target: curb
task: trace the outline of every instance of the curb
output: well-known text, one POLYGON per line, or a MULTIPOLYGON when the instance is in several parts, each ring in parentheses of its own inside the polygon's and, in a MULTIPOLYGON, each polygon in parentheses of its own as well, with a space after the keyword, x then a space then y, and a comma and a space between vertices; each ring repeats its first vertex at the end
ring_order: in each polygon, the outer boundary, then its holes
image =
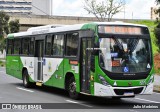
POLYGON ((159 92, 160 94, 160 86, 158 85, 154 85, 153 91, 159 92))

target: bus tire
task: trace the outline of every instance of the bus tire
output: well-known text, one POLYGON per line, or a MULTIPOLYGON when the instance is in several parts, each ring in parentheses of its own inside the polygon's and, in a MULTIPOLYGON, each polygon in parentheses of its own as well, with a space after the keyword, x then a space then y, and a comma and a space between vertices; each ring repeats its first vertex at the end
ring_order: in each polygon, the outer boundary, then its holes
POLYGON ((122 97, 112 97, 113 100, 121 100, 122 97))
POLYGON ((71 77, 69 81, 68 87, 68 91, 70 98, 74 99, 78 99, 79 97, 79 93, 76 92, 76 85, 75 78, 73 77, 71 77))
POLYGON ((26 70, 24 70, 23 75, 22 79, 23 77, 23 85, 26 89, 27 88, 31 87, 32 84, 31 83, 29 80, 29 78, 28 71, 26 70))

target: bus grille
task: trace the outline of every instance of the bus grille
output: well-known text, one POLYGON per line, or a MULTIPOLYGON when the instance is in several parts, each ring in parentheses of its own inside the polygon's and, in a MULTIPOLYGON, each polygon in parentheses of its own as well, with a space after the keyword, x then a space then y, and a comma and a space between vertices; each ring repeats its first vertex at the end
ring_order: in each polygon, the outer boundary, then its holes
POLYGON ((122 95, 126 92, 133 92, 135 94, 140 94, 142 92, 143 88, 142 86, 141 88, 137 88, 129 89, 114 89, 114 92, 118 95, 122 95))

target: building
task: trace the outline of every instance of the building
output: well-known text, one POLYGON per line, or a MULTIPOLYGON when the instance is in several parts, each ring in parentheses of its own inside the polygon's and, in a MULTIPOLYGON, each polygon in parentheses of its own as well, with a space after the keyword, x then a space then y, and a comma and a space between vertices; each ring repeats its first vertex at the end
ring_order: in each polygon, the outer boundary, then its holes
POLYGON ((158 12, 157 14, 158 7, 151 7, 151 20, 159 20, 160 18, 160 14, 158 12))
POLYGON ((32 14, 37 15, 52 15, 52 9, 51 11, 52 7, 51 9, 52 5, 52 0, 32 0, 32 14))
POLYGON ((8 13, 9 14, 25 14, 29 15, 27 14, 40 15, 50 15, 52 14, 51 10, 52 4, 52 0, 0 0, 0 10, 4 10, 3 11, 8 13))
POLYGON ((19 14, 31 14, 32 4, 32 0, 0 0, 0 10, 4 10, 3 11, 8 13, 11 14, 16 14, 14 13, 19 14))

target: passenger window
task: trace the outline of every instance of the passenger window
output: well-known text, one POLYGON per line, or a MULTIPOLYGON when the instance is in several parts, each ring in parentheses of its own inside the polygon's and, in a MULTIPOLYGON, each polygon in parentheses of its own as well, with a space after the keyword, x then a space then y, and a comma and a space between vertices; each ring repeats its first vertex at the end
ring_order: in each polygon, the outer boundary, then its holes
POLYGON ((20 39, 14 39, 14 54, 20 54, 21 41, 20 39))
POLYGON ((64 44, 64 35, 56 35, 55 34, 52 48, 53 50, 53 55, 56 56, 63 56, 64 44))
POLYGON ((51 55, 52 43, 52 35, 47 35, 46 40, 46 49, 45 54, 49 56, 51 55))
POLYGON ((24 55, 28 55, 29 53, 29 49, 30 39, 28 38, 23 38, 22 43, 22 54, 24 55))
POLYGON ((69 56, 77 56, 78 46, 78 37, 79 37, 78 33, 69 33, 71 34, 67 34, 67 38, 66 47, 66 54, 64 55, 69 56))
POLYGON ((7 42, 7 54, 12 54, 13 43, 13 39, 8 39, 7 42))
POLYGON ((30 55, 34 55, 34 42, 35 40, 33 36, 30 41, 30 48, 29 53, 30 55))

